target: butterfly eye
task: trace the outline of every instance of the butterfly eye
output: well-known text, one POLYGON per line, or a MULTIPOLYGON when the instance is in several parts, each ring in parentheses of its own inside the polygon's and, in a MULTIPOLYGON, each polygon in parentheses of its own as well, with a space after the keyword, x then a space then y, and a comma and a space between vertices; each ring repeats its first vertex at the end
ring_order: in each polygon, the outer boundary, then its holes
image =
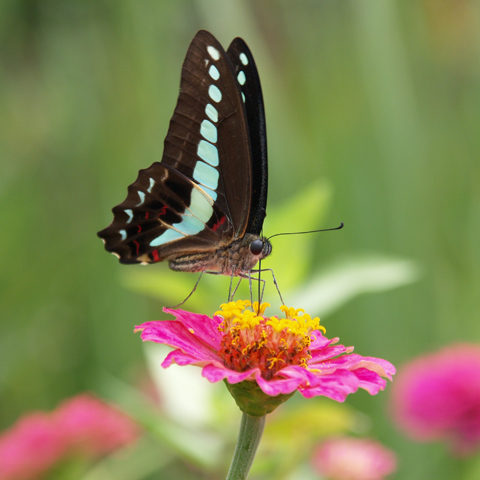
POLYGON ((253 255, 258 255, 262 252, 264 244, 262 240, 260 239, 255 239, 250 245, 250 250, 253 255))

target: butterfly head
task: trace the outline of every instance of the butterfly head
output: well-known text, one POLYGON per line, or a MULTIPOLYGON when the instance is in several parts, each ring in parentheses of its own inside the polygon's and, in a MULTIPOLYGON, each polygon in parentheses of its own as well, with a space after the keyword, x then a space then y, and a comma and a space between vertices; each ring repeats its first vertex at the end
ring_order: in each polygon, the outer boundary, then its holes
POLYGON ((268 239, 259 237, 252 240, 249 246, 250 251, 253 256, 260 257, 257 259, 262 259, 266 257, 270 254, 272 250, 272 246, 268 239))
POLYGON ((240 249, 244 253, 240 253, 240 257, 243 257, 242 266, 241 270, 245 272, 249 271, 254 268, 258 261, 262 260, 270 254, 272 250, 272 245, 268 239, 255 234, 250 234, 248 233, 238 242, 240 249))
POLYGON ((223 273, 229 275, 233 271, 235 275, 249 272, 255 267, 258 262, 268 256, 272 250, 272 246, 268 239, 252 233, 246 233, 244 237, 231 244, 228 248, 230 252, 228 256, 228 265, 225 265, 223 273))

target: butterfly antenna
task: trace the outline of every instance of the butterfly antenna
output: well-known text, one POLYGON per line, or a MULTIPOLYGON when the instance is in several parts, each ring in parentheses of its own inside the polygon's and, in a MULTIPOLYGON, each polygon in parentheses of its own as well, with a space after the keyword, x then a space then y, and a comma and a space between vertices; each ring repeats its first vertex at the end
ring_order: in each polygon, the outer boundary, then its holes
POLYGON ((174 309, 178 308, 184 304, 185 304, 187 300, 191 297, 196 290, 204 271, 202 271, 195 284, 192 290, 185 299, 181 302, 173 306, 166 308, 174 309))
POLYGON ((343 228, 345 223, 341 222, 341 224, 337 227, 325 229, 314 230, 310 231, 294 232, 290 232, 278 233, 273 235, 269 237, 268 237, 267 241, 274 237, 284 235, 294 235, 303 234, 316 233, 321 232, 338 230, 343 228))

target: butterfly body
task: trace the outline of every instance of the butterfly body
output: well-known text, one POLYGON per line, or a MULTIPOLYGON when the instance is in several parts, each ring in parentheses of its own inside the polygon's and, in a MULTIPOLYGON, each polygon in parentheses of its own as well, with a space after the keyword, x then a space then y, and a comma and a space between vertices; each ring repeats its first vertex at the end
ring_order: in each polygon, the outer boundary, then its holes
POLYGON ((172 270, 187 272, 196 272, 205 271, 227 275, 242 276, 246 275, 254 268, 258 261, 268 256, 271 252, 271 245, 269 241, 257 235, 247 234, 242 238, 224 247, 220 247, 214 252, 204 252, 183 256, 169 261, 169 265, 172 270), (251 245, 257 240, 262 241, 262 249, 258 255, 251 252, 251 245))
POLYGON ((114 218, 112 224, 97 234, 104 240, 106 250, 116 255, 122 263, 130 264, 135 263, 148 264, 168 260, 170 268, 177 271, 197 272, 206 271, 229 275, 245 276, 254 268, 257 262, 270 254, 272 245, 260 235, 266 210, 267 192, 267 163, 265 118, 261 88, 254 60, 244 41, 236 37, 226 52, 212 34, 200 30, 191 42, 182 68, 180 93, 164 144, 162 160, 139 172, 137 180, 129 186, 127 198, 113 209, 114 218))

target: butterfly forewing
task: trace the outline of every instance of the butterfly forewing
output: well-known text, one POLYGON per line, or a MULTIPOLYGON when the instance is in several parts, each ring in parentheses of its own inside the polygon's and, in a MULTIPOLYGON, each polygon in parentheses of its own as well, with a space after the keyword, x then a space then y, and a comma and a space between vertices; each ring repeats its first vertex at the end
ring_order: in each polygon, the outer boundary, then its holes
POLYGON ((111 225, 99 233, 109 251, 116 254, 122 263, 150 263, 215 249, 243 236, 247 229, 252 193, 252 165, 248 126, 242 95, 231 60, 213 36, 201 30, 192 41, 183 64, 179 97, 165 141, 162 160, 139 172, 138 178, 129 188, 126 200, 113 209, 114 219, 111 225))
POLYGON ((199 31, 190 46, 182 70, 181 90, 178 102, 165 143, 164 162, 169 163, 205 187, 217 192, 216 202, 221 210, 226 213, 233 226, 233 238, 241 237, 245 231, 250 209, 251 175, 251 154, 246 117, 240 89, 231 61, 217 40, 209 32, 199 31), (186 130, 178 137, 180 126, 186 130), (218 178, 212 169, 218 172, 218 178))

